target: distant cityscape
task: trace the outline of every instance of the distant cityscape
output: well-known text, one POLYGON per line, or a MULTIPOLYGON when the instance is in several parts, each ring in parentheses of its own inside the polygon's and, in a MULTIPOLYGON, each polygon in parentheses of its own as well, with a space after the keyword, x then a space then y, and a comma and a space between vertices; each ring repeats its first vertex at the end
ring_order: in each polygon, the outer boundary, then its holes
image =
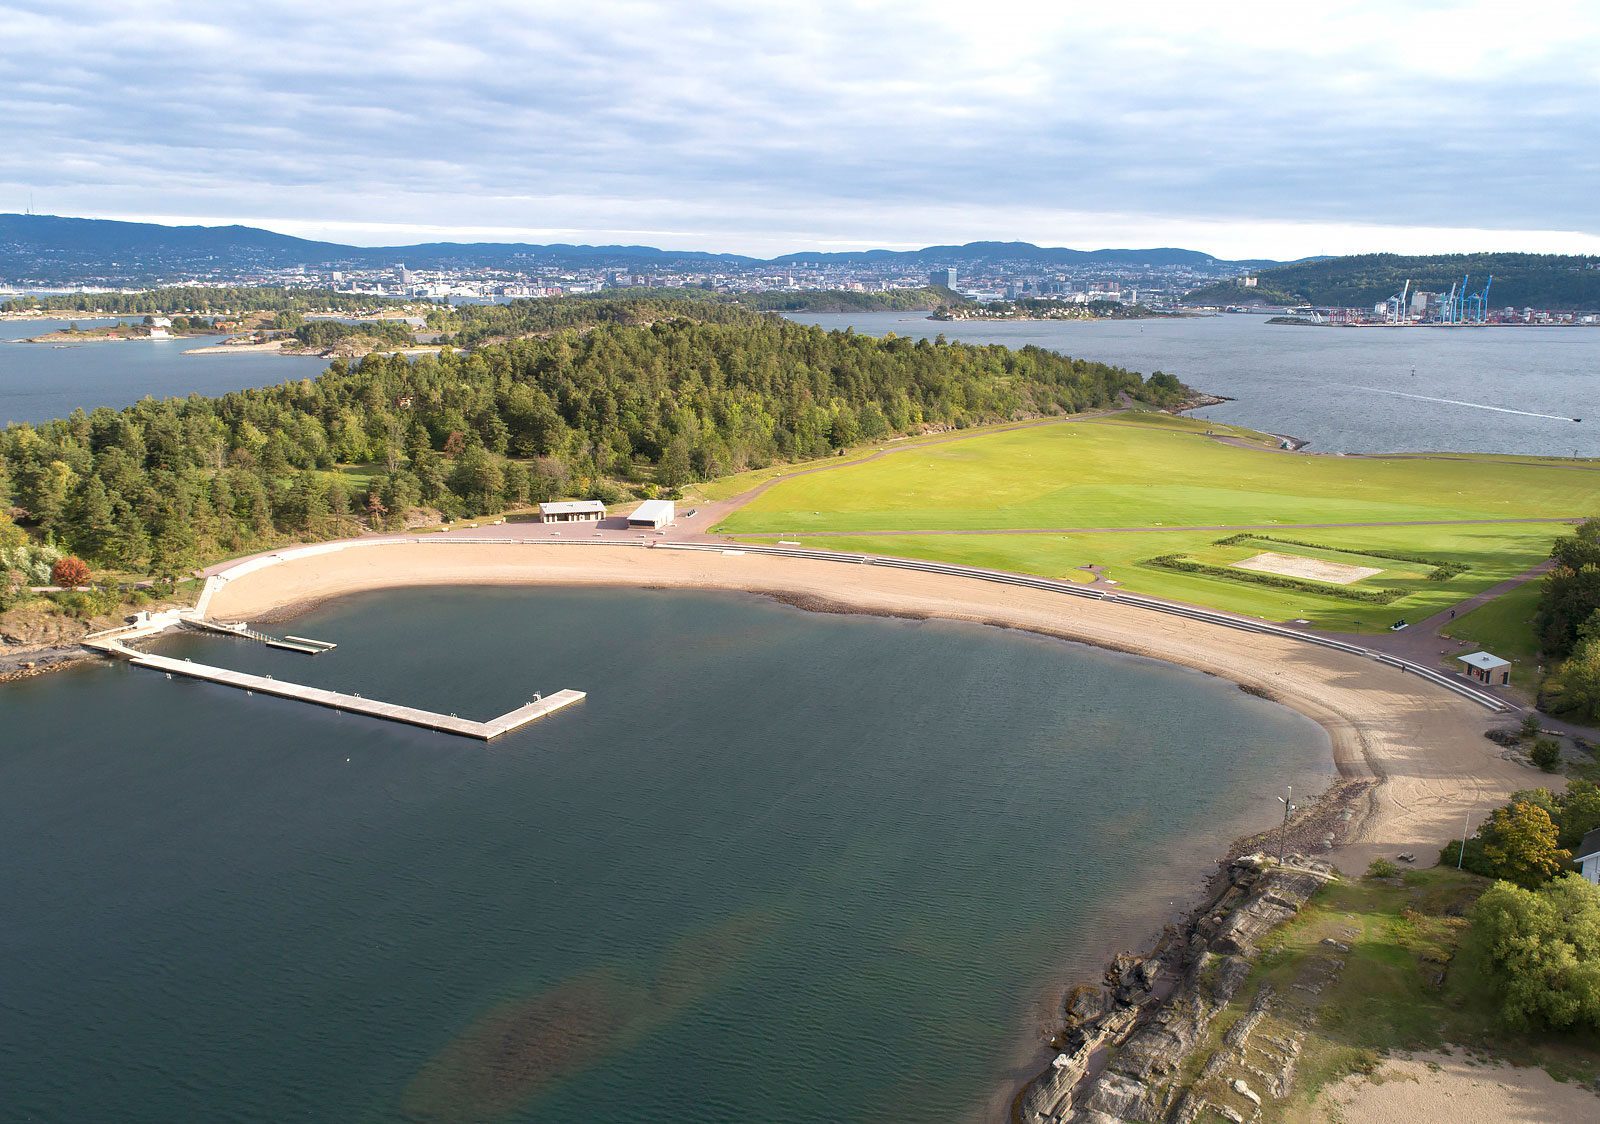
MULTIPOLYGON (((693 288, 718 292, 882 292, 940 286, 974 302, 1035 299, 1081 304, 1102 301, 1177 309, 1185 292, 1230 275, 1183 265, 1161 266, 1106 263, 1043 270, 1025 263, 988 263, 969 272, 953 265, 929 272, 924 267, 894 263, 853 263, 701 269, 630 269, 545 266, 513 270, 483 267, 413 268, 398 261, 390 266, 354 269, 305 266, 227 272, 226 276, 177 274, 160 279, 163 285, 267 285, 440 302, 473 302, 588 294, 623 288, 693 288)), ((151 286, 7 284, 0 279, 0 294, 127 291, 151 286)))
MULTIPOLYGON (((1019 242, 985 241, 908 250, 805 251, 768 259, 732 254, 635 246, 498 243, 362 247, 310 241, 252 227, 179 227, 55 216, 0 214, 0 299, 28 294, 142 291, 167 286, 271 286, 443 303, 500 302, 634 289, 697 289, 716 293, 879 294, 934 288, 962 299, 966 315, 1086 316, 1178 312, 1264 313, 1315 324, 1362 325, 1600 324, 1600 257, 1504 254, 1398 256, 1381 254, 1293 261, 1224 260, 1199 251, 1176 248, 1078 250, 1019 242)), ((855 306, 907 307, 907 301, 868 301, 855 306)))

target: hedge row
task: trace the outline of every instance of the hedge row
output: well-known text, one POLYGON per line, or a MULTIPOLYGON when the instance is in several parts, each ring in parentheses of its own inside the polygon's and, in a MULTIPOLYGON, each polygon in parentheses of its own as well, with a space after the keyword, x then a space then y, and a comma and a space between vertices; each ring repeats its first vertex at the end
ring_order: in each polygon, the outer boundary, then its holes
POLYGON ((1235 545, 1247 541, 1267 542, 1398 561, 1411 562, 1434 567, 1428 577, 1429 581, 1443 581, 1468 571, 1469 567, 1463 563, 1451 560, 1441 561, 1424 556, 1389 550, 1356 549, 1314 542, 1246 532, 1215 541, 1214 545, 1235 545))
POLYGON ((1375 590, 1356 590, 1272 574, 1201 563, 1176 554, 1148 558, 1141 564, 1187 573, 1195 573, 1237 581, 1250 582, 1280 588, 1377 604, 1387 604, 1407 595, 1408 591, 1395 589, 1375 590))

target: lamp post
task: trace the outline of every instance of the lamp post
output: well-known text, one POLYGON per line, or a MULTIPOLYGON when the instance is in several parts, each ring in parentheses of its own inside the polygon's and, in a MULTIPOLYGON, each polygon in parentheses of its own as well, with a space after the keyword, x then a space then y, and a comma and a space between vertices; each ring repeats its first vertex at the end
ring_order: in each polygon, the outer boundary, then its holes
POLYGON ((1292 785, 1287 785, 1285 791, 1285 795, 1277 797, 1284 806, 1284 814, 1280 832, 1278 859, 1280 866, 1284 860, 1287 828, 1289 820, 1296 806, 1292 801, 1292 785))

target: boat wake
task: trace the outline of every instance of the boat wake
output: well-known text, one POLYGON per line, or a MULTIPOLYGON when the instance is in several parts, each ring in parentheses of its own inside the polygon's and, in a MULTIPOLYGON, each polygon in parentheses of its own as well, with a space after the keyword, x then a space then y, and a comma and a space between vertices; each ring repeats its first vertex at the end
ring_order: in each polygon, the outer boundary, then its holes
POLYGON ((1434 402, 1491 411, 1553 420, 1570 421, 1580 421, 1581 419, 1560 416, 1445 398, 1413 394, 1379 388, 1363 387, 1351 387, 1355 389, 1422 401, 1434 402))

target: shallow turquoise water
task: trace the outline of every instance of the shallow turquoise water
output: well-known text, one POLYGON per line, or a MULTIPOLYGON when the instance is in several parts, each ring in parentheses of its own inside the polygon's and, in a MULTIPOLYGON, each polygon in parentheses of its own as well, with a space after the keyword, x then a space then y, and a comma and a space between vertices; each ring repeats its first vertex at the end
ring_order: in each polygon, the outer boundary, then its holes
POLYGON ((539 691, 586 689, 588 701, 489 746, 108 664, 7 685, 0 694, 0 975, 0 1079, 9 1118, 48 1121, 793 1121, 959 1119, 981 1108, 1016 1067, 1041 995, 1090 934, 1114 928, 1130 893, 1210 854, 1241 819, 1268 820, 1285 780, 1313 788, 1326 770, 1327 738, 1309 721, 1198 673, 1037 637, 971 625, 810 614, 751 596, 657 591, 458 589, 384 592, 341 599, 277 629, 339 642, 338 651, 313 659, 213 637, 172 640, 163 651, 486 719, 539 691))

